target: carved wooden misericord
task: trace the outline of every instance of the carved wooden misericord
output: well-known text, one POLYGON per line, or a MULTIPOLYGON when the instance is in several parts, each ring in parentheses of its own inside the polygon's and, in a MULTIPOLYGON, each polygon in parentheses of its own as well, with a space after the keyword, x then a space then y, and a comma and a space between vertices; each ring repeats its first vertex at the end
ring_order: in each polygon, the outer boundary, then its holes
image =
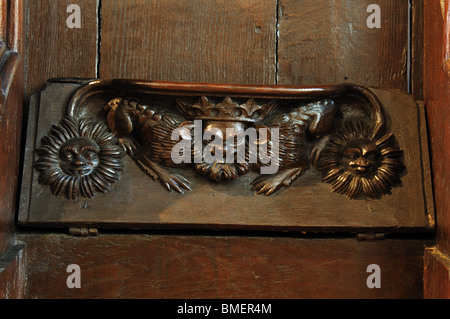
POLYGON ((52 79, 31 101, 24 158, 18 221, 20 225, 40 227, 60 227, 78 229, 205 229, 299 231, 349 231, 382 233, 433 229, 433 205, 427 153, 426 121, 423 107, 405 92, 364 87, 352 84, 305 86, 260 86, 150 81, 122 79, 52 79))
POLYGON ((307 101, 293 101, 282 107, 280 100, 275 99, 259 102, 252 98, 212 98, 202 95, 194 104, 177 98, 177 109, 167 109, 152 102, 120 97, 112 98, 104 108, 105 119, 90 119, 75 113, 65 116, 58 125, 54 125, 49 134, 43 138, 37 152, 40 158, 36 163, 36 169, 41 170, 39 182, 50 186, 53 194, 57 196, 65 195, 68 199, 91 198, 98 192, 107 192, 113 184, 119 181, 123 165, 121 161, 122 150, 128 154, 144 172, 168 189, 183 193, 183 189, 190 190, 190 181, 181 175, 173 173, 167 167, 190 164, 193 169, 213 182, 230 181, 253 170, 270 165, 274 168, 253 181, 252 189, 258 194, 271 195, 282 187, 288 187, 313 164, 323 175, 323 181, 331 184, 333 191, 345 194, 350 198, 365 197, 375 198, 390 193, 392 187, 400 184, 400 175, 405 168, 402 161, 402 151, 397 147, 394 135, 386 130, 383 111, 379 102, 367 89, 349 85, 324 88, 331 96, 336 91, 354 91, 369 99, 365 107, 368 112, 365 116, 348 114, 344 120, 337 119, 343 114, 338 104, 330 98, 318 97, 314 99, 314 87, 298 93, 300 98, 306 96, 307 101), (241 145, 241 159, 238 151, 241 145), (180 161, 174 157, 174 150, 180 161), (277 133, 275 141, 274 127, 277 133))
POLYGON ((74 200, 80 197, 91 198, 98 192, 105 193, 119 181, 124 168, 122 157, 126 152, 148 176, 159 181, 167 190, 181 193, 191 189, 191 182, 181 174, 173 172, 172 168, 192 169, 212 183, 228 183, 253 170, 260 174, 247 186, 258 194, 270 195, 290 185, 311 168, 321 172, 323 182, 331 184, 331 190, 351 198, 376 198, 391 193, 391 188, 401 184, 401 176, 405 169, 403 154, 394 135, 386 125, 386 114, 379 100, 369 89, 355 85, 345 84, 330 86, 287 88, 279 87, 241 87, 237 86, 219 87, 225 92, 195 92, 200 86, 192 86, 193 92, 188 96, 178 96, 169 107, 144 95, 159 90, 166 95, 178 90, 185 90, 189 85, 176 85, 160 82, 122 81, 124 89, 99 109, 95 117, 88 117, 82 105, 88 96, 95 94, 111 96, 112 80, 100 80, 89 83, 76 92, 69 103, 67 113, 59 123, 55 123, 48 134, 43 137, 36 151, 39 157, 34 166, 40 171, 39 183, 50 186, 52 194, 74 200), (350 107, 346 104, 346 96, 358 97, 362 103, 350 107))

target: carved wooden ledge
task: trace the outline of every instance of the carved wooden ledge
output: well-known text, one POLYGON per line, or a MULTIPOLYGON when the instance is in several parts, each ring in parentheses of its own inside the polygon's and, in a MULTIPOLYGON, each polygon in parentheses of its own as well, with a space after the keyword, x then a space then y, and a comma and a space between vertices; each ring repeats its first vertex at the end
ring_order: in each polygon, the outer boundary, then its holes
POLYGON ((422 112, 409 95, 399 92, 372 89, 352 84, 342 84, 323 86, 254 86, 164 82, 115 79, 85 80, 55 79, 49 83, 31 109, 29 128, 36 133, 28 136, 24 184, 19 222, 28 225, 53 225, 132 228, 202 228, 303 230, 430 229, 429 191, 427 154, 423 150, 426 137, 422 112))

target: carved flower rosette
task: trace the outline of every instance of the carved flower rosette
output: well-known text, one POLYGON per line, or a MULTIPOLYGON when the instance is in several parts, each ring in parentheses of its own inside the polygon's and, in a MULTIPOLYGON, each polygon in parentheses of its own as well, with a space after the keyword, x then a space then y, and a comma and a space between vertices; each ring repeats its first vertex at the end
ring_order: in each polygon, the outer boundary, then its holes
POLYGON ((34 165, 39 172, 39 183, 50 186, 51 193, 56 196, 63 196, 74 201, 81 197, 88 198, 94 197, 97 192, 104 193, 110 190, 112 185, 120 180, 120 176, 124 168, 122 160, 124 152, 118 145, 118 138, 112 134, 104 123, 90 118, 83 118, 79 120, 67 114, 58 125, 53 125, 48 135, 43 137, 40 145, 36 151, 39 158, 34 165))
POLYGON ((390 194, 392 187, 399 185, 401 181, 400 176, 405 169, 402 158, 403 153, 397 146, 395 136, 391 133, 382 134, 378 137, 374 136, 373 125, 365 120, 346 121, 339 130, 330 138, 320 154, 316 167, 322 174, 323 181, 330 184, 334 192, 347 195, 351 199, 364 197, 374 199, 386 194, 390 194))

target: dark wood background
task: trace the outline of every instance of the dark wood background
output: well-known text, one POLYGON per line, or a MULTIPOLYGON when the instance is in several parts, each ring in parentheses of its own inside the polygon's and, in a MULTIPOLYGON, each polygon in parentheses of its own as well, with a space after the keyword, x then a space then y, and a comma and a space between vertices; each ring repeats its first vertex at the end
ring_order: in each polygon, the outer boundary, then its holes
MULTIPOLYGON (((61 77, 95 78, 118 77, 158 80, 253 84, 328 84, 347 81, 369 86, 410 91, 418 99, 422 98, 422 60, 423 0, 411 0, 412 8, 408 9, 408 0, 378 0, 381 10, 382 24, 380 29, 370 29, 366 27, 367 7, 373 0, 346 1, 306 0, 161 1, 43 0, 27 0, 25 4, 25 100, 40 90, 48 78, 61 77), (66 7, 73 2, 81 6, 82 28, 68 29, 66 7), (408 20, 411 12, 412 31, 409 42, 408 20)), ((121 297, 200 298, 204 297, 275 298, 417 298, 423 297, 423 247, 432 245, 434 240, 412 236, 373 242, 361 242, 352 237, 329 235, 322 239, 313 234, 233 233, 129 233, 125 234, 101 233, 98 237, 80 238, 68 236, 67 230, 56 231, 17 229, 17 238, 26 243, 27 298, 94 298, 121 297), (82 289, 68 289, 65 284, 67 265, 79 263, 82 273, 82 289), (366 267, 374 262, 382 268, 382 289, 369 289, 366 285, 366 267)))

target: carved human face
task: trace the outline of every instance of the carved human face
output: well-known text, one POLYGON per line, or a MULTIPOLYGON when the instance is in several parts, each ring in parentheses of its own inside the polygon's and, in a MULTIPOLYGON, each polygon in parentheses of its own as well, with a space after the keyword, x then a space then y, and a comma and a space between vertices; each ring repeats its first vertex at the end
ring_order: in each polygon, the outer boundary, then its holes
POLYGON ((348 143, 344 149, 342 155, 343 164, 348 167, 348 170, 354 174, 360 176, 365 176, 373 174, 376 170, 380 164, 379 162, 381 153, 375 143, 368 140, 362 139, 354 140, 348 143))
POLYGON ((79 177, 91 174, 99 164, 99 159, 100 147, 91 139, 79 137, 68 140, 60 149, 60 167, 66 174, 79 177))
POLYGON ((205 139, 206 144, 214 143, 214 146, 211 150, 211 155, 212 155, 219 159, 217 162, 225 162, 227 151, 233 151, 233 149, 237 149, 239 147, 245 147, 245 139, 235 139, 236 135, 240 135, 244 134, 246 127, 243 123, 239 122, 215 121, 211 121, 206 124, 203 132, 205 139), (224 160, 220 160, 221 157, 224 160))
POLYGON ((214 181, 227 180, 227 181, 236 179, 240 175, 247 173, 249 168, 248 163, 245 162, 246 152, 245 139, 236 139, 234 136, 245 133, 246 125, 240 122, 214 121, 206 122, 203 131, 204 146, 203 153, 203 161, 195 166, 196 170, 210 179, 214 181), (242 158, 237 158, 239 149, 245 150, 241 154, 242 158), (226 158, 230 154, 232 158, 226 158))

